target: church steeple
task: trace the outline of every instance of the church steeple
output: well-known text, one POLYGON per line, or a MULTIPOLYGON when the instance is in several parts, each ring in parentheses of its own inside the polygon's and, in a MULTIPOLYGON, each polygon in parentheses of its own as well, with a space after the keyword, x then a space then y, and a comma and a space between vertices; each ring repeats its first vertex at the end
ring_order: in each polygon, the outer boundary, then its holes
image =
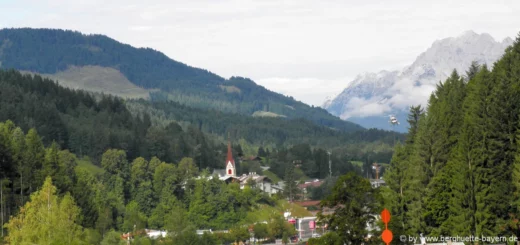
POLYGON ((235 162, 232 154, 231 143, 229 133, 228 134, 228 146, 226 162, 226 176, 229 176, 236 177, 236 175, 235 162))

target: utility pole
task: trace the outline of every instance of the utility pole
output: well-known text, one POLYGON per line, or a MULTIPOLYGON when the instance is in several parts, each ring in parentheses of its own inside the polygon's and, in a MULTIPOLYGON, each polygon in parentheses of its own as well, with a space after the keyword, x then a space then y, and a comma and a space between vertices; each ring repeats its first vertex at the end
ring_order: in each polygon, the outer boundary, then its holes
POLYGON ((331 158, 330 160, 331 152, 329 151, 327 151, 328 156, 329 160, 329 176, 330 178, 332 174, 331 165, 331 158))

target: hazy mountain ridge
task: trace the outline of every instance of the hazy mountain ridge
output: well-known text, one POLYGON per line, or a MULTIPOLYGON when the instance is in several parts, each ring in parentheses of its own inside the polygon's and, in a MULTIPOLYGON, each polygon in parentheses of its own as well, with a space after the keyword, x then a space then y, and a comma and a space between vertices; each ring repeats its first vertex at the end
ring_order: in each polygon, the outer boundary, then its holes
POLYGON ((496 41, 488 33, 478 34, 472 31, 466 31, 462 35, 435 41, 429 49, 419 55, 413 63, 399 71, 381 71, 377 73, 365 73, 356 77, 340 94, 333 99, 324 103, 323 107, 333 114, 345 119, 358 123, 365 127, 374 127, 388 129, 388 121, 384 118, 391 114, 398 114, 402 124, 398 127, 399 131, 406 131, 405 118, 406 112, 410 106, 419 104, 426 105, 429 96, 439 82, 445 80, 455 68, 462 75, 470 65, 472 61, 476 61, 480 64, 487 64, 490 68, 503 54, 505 49, 513 43, 512 38, 507 38, 500 42, 496 41))
POLYGON ((226 79, 206 70, 193 67, 171 59, 161 52, 148 48, 137 48, 122 43, 103 35, 86 35, 78 32, 55 29, 41 29, 19 28, 17 29, 0 29, 0 69, 13 69, 52 76, 66 71, 72 67, 80 69, 87 67, 97 67, 101 69, 114 69, 120 72, 123 76, 118 78, 119 82, 126 79, 138 88, 142 88, 145 94, 130 94, 126 91, 138 91, 131 86, 115 86, 114 82, 106 76, 101 80, 96 77, 92 79, 85 79, 80 72, 76 73, 78 78, 67 76, 68 86, 97 91, 96 87, 82 85, 105 83, 103 88, 107 88, 105 92, 128 97, 147 97, 146 91, 150 91, 149 97, 153 100, 168 100, 178 102, 187 106, 205 109, 212 109, 251 116, 254 112, 263 111, 274 113, 291 119, 304 118, 322 126, 330 127, 345 131, 363 130, 361 126, 340 119, 321 108, 312 107, 294 99, 269 90, 244 77, 233 77, 226 79), (81 84, 70 84, 77 80, 90 82, 81 84), (122 87, 126 90, 116 90, 122 87))

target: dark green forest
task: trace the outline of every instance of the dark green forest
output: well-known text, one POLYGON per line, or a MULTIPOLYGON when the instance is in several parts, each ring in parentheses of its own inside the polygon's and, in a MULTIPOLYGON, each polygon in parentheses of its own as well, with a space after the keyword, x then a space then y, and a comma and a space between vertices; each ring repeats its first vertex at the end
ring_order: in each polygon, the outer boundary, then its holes
MULTIPOLYGON (((362 132, 347 133, 316 125, 306 120, 290 120, 279 118, 256 118, 210 110, 194 109, 171 102, 154 103, 143 101, 126 101, 110 95, 98 95, 61 87, 54 81, 37 76, 24 75, 14 70, 0 70, 0 131, 0 217, 7 230, 2 230, 4 236, 19 223, 33 222, 15 215, 22 215, 33 206, 22 209, 30 200, 36 202, 42 198, 41 188, 55 193, 56 203, 64 202, 74 215, 74 224, 79 226, 75 235, 96 244, 103 240, 132 230, 135 223, 140 228, 169 229, 188 236, 196 228, 229 229, 235 224, 251 222, 251 216, 260 205, 275 206, 279 197, 270 198, 258 190, 241 191, 238 185, 227 185, 218 180, 194 179, 195 176, 208 176, 213 168, 224 168, 225 144, 217 139, 229 132, 236 136, 242 133, 235 128, 244 128, 248 125, 264 129, 263 134, 241 135, 255 143, 281 143, 278 147, 259 147, 257 153, 263 160, 259 162, 242 160, 243 152, 239 143, 232 144, 239 174, 253 172, 263 173, 260 166, 267 166, 274 176, 290 182, 311 178, 325 178, 329 177, 328 156, 325 149, 319 147, 322 138, 339 145, 333 150, 332 161, 333 177, 349 172, 361 173, 361 169, 350 162, 359 158, 343 150, 351 145, 389 144, 402 135, 373 130, 362 132), (166 110, 169 120, 154 124, 152 120, 158 120, 153 113, 162 109, 166 110), (142 110, 129 110, 127 103, 150 107, 150 114, 142 110), (180 225, 167 223, 165 219, 171 220, 185 219, 187 223, 180 225), (305 140, 311 132, 318 141, 305 140), (44 185, 47 176, 53 182, 44 185), (183 127, 174 120, 189 124, 183 127)), ((285 228, 269 232, 269 237, 281 237, 285 228)), ((375 159, 381 153, 366 151, 375 159)), ((21 231, 9 237, 25 237, 21 231)), ((59 215, 46 217, 54 222, 59 215)), ((34 239, 38 240, 42 233, 34 233, 34 239)), ((272 217, 272 222, 280 222, 280 218, 272 217)), ((384 153, 380 157, 389 158, 384 153)), ((233 228, 238 232, 243 228, 233 228)))
POLYGON ((340 146, 353 145, 362 145, 368 143, 375 143, 393 145, 397 139, 400 141, 404 140, 404 134, 376 129, 361 130, 352 132, 345 132, 318 125, 308 120, 302 118, 294 119, 289 119, 266 117, 250 117, 238 114, 227 113, 216 110, 206 110, 193 108, 174 102, 161 101, 157 102, 150 102, 142 99, 126 101, 131 111, 138 113, 149 113, 152 118, 161 121, 167 121, 172 120, 182 124, 193 125, 204 132, 221 136, 225 136, 229 131, 234 138, 242 138, 255 145, 265 145, 274 144, 278 146, 291 145, 303 143, 307 143, 314 146, 333 148, 340 146))
POLYGON ((130 159, 140 156, 148 157, 157 156, 167 161, 177 161, 186 156, 193 156, 202 168, 213 167, 219 156, 214 153, 218 149, 225 149, 223 144, 217 144, 210 140, 194 126, 184 130, 177 124, 171 123, 163 127, 153 127, 147 115, 133 116, 127 109, 123 100, 109 95, 96 98, 91 94, 81 91, 76 91, 59 86, 53 81, 36 76, 23 75, 16 71, 9 71, 0 71, 0 121, 11 120, 27 132, 30 128, 35 128, 41 136, 45 145, 55 142, 61 147, 81 156, 89 156, 95 163, 99 163, 101 156, 107 149, 116 148, 128 152, 130 159), (196 152, 192 151, 196 145, 201 145, 196 152))
MULTIPOLYGON (((389 188, 384 188, 385 204, 392 214, 392 218, 389 228, 395 234, 406 234, 416 236, 421 232, 430 236, 474 236, 478 237, 501 236, 520 236, 519 222, 520 212, 520 139, 520 35, 512 46, 508 48, 502 58, 494 64, 492 69, 474 62, 466 74, 460 74, 454 71, 448 79, 438 85, 436 91, 431 95, 427 108, 412 107, 408 120, 411 126, 406 141, 396 146, 390 167, 384 176, 389 188)), ((398 240, 392 244, 399 244, 398 240)))
MULTIPOLYGON (((221 159, 224 159, 225 142, 219 142, 214 136, 224 137, 230 133, 235 138, 242 138, 254 145, 277 145, 281 148, 299 144, 307 144, 313 147, 329 147, 340 155, 349 155, 348 160, 364 160, 366 155, 381 155, 384 162, 389 162, 389 146, 397 139, 403 139, 401 134, 377 130, 368 130, 346 133, 316 125, 304 119, 289 120, 278 118, 256 118, 210 110, 195 109, 172 102, 162 102, 152 103, 144 101, 132 102, 108 95, 96 96, 83 91, 77 91, 61 87, 53 81, 36 76, 23 75, 16 71, 0 71, 0 116, 0 121, 11 120, 26 131, 34 127, 42 137, 44 144, 48 145, 54 141, 62 147, 80 156, 89 156, 94 163, 99 163, 101 154, 108 149, 113 148, 121 149, 128 153, 130 159, 140 156, 149 158, 155 156, 170 162, 178 161, 183 157, 192 157, 200 168, 220 168, 221 159), (370 149, 370 145, 381 146, 382 154, 370 149), (152 119, 156 119, 163 123, 152 124, 152 119), (181 122, 187 126, 181 127, 177 122, 181 122), (366 150, 360 149, 366 145, 366 150), (127 106, 136 104, 141 106, 127 106)), ((241 151, 236 143, 237 152, 241 151)))
POLYGON ((149 48, 135 48, 129 45, 123 44, 103 35, 84 35, 78 32, 53 29, 38 29, 23 28, 19 29, 0 29, 0 68, 7 69, 11 68, 19 70, 50 74, 65 70, 70 66, 79 66, 94 65, 113 68, 118 70, 133 83, 140 87, 147 88, 156 88, 161 90, 151 94, 152 101, 175 101, 193 107, 215 109, 221 111, 251 115, 257 111, 267 111, 279 114, 293 119, 304 118, 320 125, 348 132, 362 130, 361 126, 350 122, 344 121, 330 114, 326 110, 316 107, 311 107, 292 98, 270 91, 247 78, 237 77, 225 79, 206 70, 195 68, 173 60, 162 53, 149 48))

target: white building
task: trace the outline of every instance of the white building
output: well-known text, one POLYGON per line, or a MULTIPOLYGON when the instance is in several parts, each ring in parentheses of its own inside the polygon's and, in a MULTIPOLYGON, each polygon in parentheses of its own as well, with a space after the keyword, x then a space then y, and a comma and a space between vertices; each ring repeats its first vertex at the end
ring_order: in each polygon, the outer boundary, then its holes
POLYGON ((166 231, 154 230, 152 230, 146 229, 146 232, 147 236, 153 239, 162 238, 166 237, 167 233, 166 231))
POLYGON ((278 185, 274 184, 273 181, 266 176, 259 175, 255 172, 251 172, 248 174, 244 174, 241 176, 236 176, 236 171, 235 162, 233 158, 231 146, 231 142, 228 142, 228 147, 226 160, 225 164, 226 168, 224 169, 215 169, 213 172, 213 176, 217 175, 219 179, 223 181, 230 182, 236 181, 240 184, 240 188, 244 189, 245 185, 252 184, 252 188, 257 188, 270 195, 270 196, 277 193, 281 192, 283 188, 278 185))
POLYGON ((381 186, 385 186, 386 184, 386 182, 382 179, 370 179, 370 182, 373 188, 377 188, 381 186))
POLYGON ((269 194, 269 195, 273 194, 272 184, 273 186, 272 180, 265 176, 258 175, 256 172, 252 172, 248 174, 243 174, 242 176, 238 177, 238 179, 240 183, 240 188, 243 189, 247 185, 251 183, 253 184, 252 188, 257 188, 269 194))

